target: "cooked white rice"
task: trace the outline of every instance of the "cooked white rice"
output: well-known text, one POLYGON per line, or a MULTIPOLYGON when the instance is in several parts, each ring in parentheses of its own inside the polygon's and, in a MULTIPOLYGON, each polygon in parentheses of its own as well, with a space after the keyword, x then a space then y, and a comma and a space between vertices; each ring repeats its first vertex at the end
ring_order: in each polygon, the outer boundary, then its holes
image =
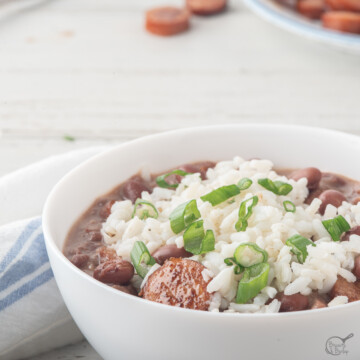
MULTIPOLYGON (((351 235, 349 241, 333 242, 321 221, 340 215, 344 216, 352 227, 360 224, 360 204, 355 205, 345 202, 337 209, 331 205, 327 206, 324 217, 317 212, 321 204, 320 199, 315 199, 308 205, 303 203, 308 194, 306 178, 295 181, 279 175, 274 171, 272 162, 267 160, 255 160, 247 161, 237 156, 231 161, 223 161, 207 171, 207 180, 201 180, 199 174, 186 175, 175 191, 156 187, 151 194, 143 191, 142 199, 149 201, 155 205, 159 212, 158 219, 149 218, 142 220, 136 217, 131 218, 134 206, 129 200, 115 202, 111 210, 111 214, 103 225, 103 234, 106 243, 115 249, 118 255, 129 261, 131 250, 135 241, 143 241, 151 253, 165 244, 175 244, 179 247, 183 246, 183 235, 175 235, 170 228, 169 215, 177 206, 189 200, 195 199, 206 229, 213 229, 216 239, 215 250, 206 254, 191 257, 204 265, 209 270, 203 274, 205 279, 212 278, 208 286, 208 291, 215 293, 209 311, 244 312, 279 312, 280 302, 275 299, 267 305, 269 299, 273 299, 278 291, 283 291, 287 296, 299 292, 306 296, 316 289, 320 293, 327 293, 333 286, 339 274, 351 283, 357 280, 351 271, 354 266, 354 258, 360 251, 360 236, 351 235), (225 258, 232 257, 236 248, 243 242, 253 242, 268 252, 270 268, 268 284, 249 304, 236 304, 235 299, 238 282, 242 275, 235 275, 232 268, 223 263, 225 258), (250 188, 236 196, 233 203, 225 202, 214 207, 208 202, 201 201, 200 197, 221 186, 235 184, 244 177, 252 179, 253 183, 250 188), (308 246, 308 256, 303 264, 298 263, 296 258, 284 242, 295 233, 314 240, 316 247, 308 246), (259 196, 259 202, 254 208, 245 232, 236 232, 235 227, 241 202, 255 195, 259 196), (294 189, 286 196, 278 196, 262 187, 256 181, 261 178, 284 181, 291 184, 294 189), (296 206, 296 213, 284 211, 283 200, 291 200, 296 206)), ((338 297, 331 301, 331 307, 348 301, 342 297, 338 297)))

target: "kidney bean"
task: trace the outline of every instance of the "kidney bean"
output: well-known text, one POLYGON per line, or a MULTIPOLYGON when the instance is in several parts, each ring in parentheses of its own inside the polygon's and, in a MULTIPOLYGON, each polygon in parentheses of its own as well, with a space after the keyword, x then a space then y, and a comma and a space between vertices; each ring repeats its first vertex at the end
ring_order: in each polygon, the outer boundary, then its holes
POLYGON ((109 200, 111 201, 107 201, 104 206, 100 209, 99 214, 101 217, 101 218, 105 219, 109 216, 111 212, 111 208, 114 203, 115 203, 115 200, 109 200))
POLYGON ((124 197, 125 198, 131 200, 134 204, 137 198, 141 198, 141 193, 144 191, 148 191, 150 190, 147 183, 145 181, 141 176, 137 175, 135 175, 122 185, 122 193, 124 197))
POLYGON ((155 251, 152 255, 158 264, 163 265, 165 261, 171 258, 185 258, 190 257, 194 254, 190 254, 192 253, 186 251, 183 247, 179 248, 175 245, 164 245, 155 251))
POLYGON ((179 167, 179 169, 191 173, 200 173, 201 177, 203 180, 206 179, 206 173, 209 168, 213 168, 216 164, 216 163, 209 161, 202 161, 204 162, 200 162, 189 164, 185 164, 179 167))
POLYGON ((321 179, 322 175, 321 171, 319 169, 312 167, 308 167, 310 168, 305 168, 297 170, 290 174, 290 178, 297 181, 302 178, 306 178, 308 183, 307 186, 309 190, 313 190, 317 188, 321 179))
POLYGON ((128 294, 137 296, 137 292, 135 288, 131 285, 113 285, 112 287, 118 290, 128 294))
POLYGON ((327 305, 325 301, 319 298, 315 298, 315 299, 311 307, 311 309, 318 309, 327 307, 327 305))
POLYGON ((276 297, 281 303, 280 312, 286 312, 297 311, 306 310, 309 306, 309 302, 308 297, 298 293, 291 295, 285 295, 282 293, 278 293, 276 297))
POLYGON ((105 283, 111 283, 115 284, 124 285, 130 281, 134 274, 134 269, 131 263, 121 259, 116 260, 110 260, 100 264, 95 268, 94 272, 93 277, 98 280, 105 283))
POLYGON ((322 173, 322 180, 331 188, 337 188, 346 185, 346 181, 341 177, 335 174, 331 173, 322 173))
POLYGON ((320 194, 319 198, 322 202, 321 206, 320 204, 319 212, 323 215, 325 211, 328 204, 330 204, 336 207, 337 207, 341 206, 342 202, 347 200, 346 199, 346 198, 343 194, 336 190, 326 190, 320 194))
POLYGON ((357 280, 360 280, 360 256, 357 256, 355 259, 355 265, 353 271, 354 275, 357 277, 357 280))
POLYGON ((341 241, 348 241, 350 237, 350 235, 354 235, 352 234, 359 235, 360 237, 360 226, 355 226, 345 233, 341 239, 341 241))
POLYGON ((99 263, 103 263, 110 260, 119 260, 122 258, 118 257, 118 256, 116 252, 113 248, 105 247, 107 246, 103 246, 99 248, 98 247, 97 251, 99 262, 99 263))
POLYGON ((351 302, 360 300, 360 286, 356 283, 352 283, 347 281, 347 280, 340 276, 338 276, 338 278, 330 292, 331 299, 332 298, 334 298, 338 296, 347 296, 350 303, 351 302))
POLYGON ((76 266, 81 269, 86 265, 89 259, 89 256, 85 254, 76 254, 74 255, 73 255, 70 261, 76 266))

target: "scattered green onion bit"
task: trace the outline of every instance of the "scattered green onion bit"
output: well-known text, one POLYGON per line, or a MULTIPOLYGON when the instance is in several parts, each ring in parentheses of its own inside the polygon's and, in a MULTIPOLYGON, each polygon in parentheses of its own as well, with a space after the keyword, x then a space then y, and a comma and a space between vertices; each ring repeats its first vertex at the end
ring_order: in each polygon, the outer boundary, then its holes
POLYGON ((269 271, 270 267, 268 263, 259 263, 261 264, 254 265, 250 267, 245 269, 244 274, 238 285, 238 287, 236 299, 236 303, 241 304, 247 303, 251 299, 255 297, 265 286, 267 286, 269 271))
POLYGON ((159 213, 155 206, 150 202, 139 198, 135 201, 134 208, 132 215, 133 219, 136 215, 139 219, 143 220, 150 217, 155 219, 158 218, 159 213))
POLYGON ((251 179, 247 178, 244 178, 240 180, 237 185, 240 190, 242 191, 247 189, 252 185, 253 181, 251 179))
POLYGON ((322 222, 325 228, 330 235, 333 241, 340 241, 341 235, 345 232, 349 231, 351 227, 350 226, 349 224, 343 216, 340 215, 336 217, 335 218, 323 221, 322 222))
POLYGON ((245 231, 248 225, 248 220, 252 214, 252 209, 253 211, 254 206, 256 206, 258 202, 258 196, 254 196, 242 202, 240 206, 238 216, 238 220, 235 225, 235 229, 239 232, 240 231, 245 231), (248 207, 247 203, 249 203, 248 207))
POLYGON ((215 239, 214 234, 212 230, 207 230, 205 234, 203 223, 203 219, 195 222, 188 226, 183 235, 184 245, 185 250, 192 253, 192 254, 197 255, 205 253, 211 251, 215 249, 215 239))
POLYGON ((242 273, 245 269, 241 265, 237 264, 235 259, 233 256, 232 258, 228 258, 224 259, 224 263, 228 266, 235 266, 234 269, 234 273, 237 275, 242 273))
POLYGON ((307 247, 308 245, 317 246, 313 242, 306 238, 300 235, 293 235, 293 236, 287 239, 286 241, 286 245, 290 247, 293 254, 297 256, 298 262, 302 264, 304 263, 308 255, 307 247))
POLYGON ((292 190, 293 189, 292 185, 286 183, 281 181, 273 181, 267 178, 262 178, 264 179, 259 179, 258 182, 261 186, 277 195, 285 195, 289 194, 292 190))
POLYGON ((189 173, 182 170, 176 169, 178 170, 174 170, 166 174, 161 175, 156 178, 156 182, 159 187, 166 188, 173 188, 173 189, 177 188, 179 184, 168 184, 170 183, 166 182, 166 178, 173 174, 176 175, 185 176, 192 173, 189 173))
POLYGON ((180 205, 176 208, 173 211, 170 215, 170 225, 173 232, 177 234, 184 230, 185 228, 196 220, 200 218, 201 215, 197 207, 196 201, 195 199, 184 203, 180 205))
POLYGON ((75 141, 75 137, 74 137, 70 135, 64 135, 64 140, 71 142, 75 141))
POLYGON ((236 185, 227 185, 229 186, 224 186, 220 187, 201 197, 202 200, 210 202, 212 206, 215 206, 239 194, 240 190, 238 186, 236 185))
POLYGON ((237 247, 235 251, 234 256, 236 263, 246 268, 261 263, 266 262, 268 258, 268 253, 264 249, 260 248, 257 244, 253 243, 243 243, 237 247))
POLYGON ((286 212, 290 212, 295 213, 296 211, 296 207, 294 203, 288 200, 287 200, 283 202, 283 205, 286 212))
POLYGON ((137 274, 141 277, 144 278, 151 267, 152 266, 156 263, 155 259, 151 256, 149 251, 146 246, 142 241, 136 241, 131 251, 130 258, 131 256, 131 261, 135 269, 137 274))

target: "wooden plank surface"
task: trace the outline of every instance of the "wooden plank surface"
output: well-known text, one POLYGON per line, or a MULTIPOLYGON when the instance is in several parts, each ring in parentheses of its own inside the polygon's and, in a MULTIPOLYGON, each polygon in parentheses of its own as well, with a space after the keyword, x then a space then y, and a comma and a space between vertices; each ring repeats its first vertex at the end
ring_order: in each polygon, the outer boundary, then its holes
MULTIPOLYGON (((84 147, 122 142, 143 135, 175 128, 209 124, 255 122, 270 123, 288 123, 327 127, 360 134, 360 58, 312 43, 269 25, 244 8, 240 0, 231 1, 228 12, 211 18, 193 17, 191 32, 171 38, 160 38, 148 34, 143 30, 144 10, 166 0, 14 0, 0 2, 0 176, 46 156, 84 147), (66 133, 76 138, 71 142, 63 139, 66 133)), ((44 360, 84 358, 92 360, 100 359, 86 342, 46 354, 32 359, 44 360)), ((178 0, 171 4, 182 4, 178 0)))

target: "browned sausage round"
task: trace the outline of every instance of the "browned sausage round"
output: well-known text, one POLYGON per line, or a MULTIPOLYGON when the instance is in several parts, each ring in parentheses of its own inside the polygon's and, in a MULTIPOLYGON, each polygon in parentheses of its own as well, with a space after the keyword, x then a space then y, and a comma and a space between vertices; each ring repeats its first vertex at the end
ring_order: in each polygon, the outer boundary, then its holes
MULTIPOLYGON (((298 12, 307 17, 311 19, 319 19, 324 11, 325 9, 325 5, 323 0, 301 0, 297 2, 297 6, 296 7, 298 12)), ((301 169, 304 170, 308 170, 306 169, 301 169)), ((311 168, 309 169, 313 169, 315 168, 311 168)))
POLYGON ((354 235, 352 234, 359 235, 360 237, 360 226, 355 226, 345 233, 341 239, 341 241, 348 241, 350 237, 350 235, 354 235))
POLYGON ((105 283, 111 283, 115 284, 124 285, 130 281, 134 274, 134 269, 131 263, 127 261, 120 259, 115 260, 110 260, 100 264, 94 269, 93 277, 98 280, 105 283))
POLYGON ((322 19, 322 23, 325 28, 327 28, 338 31, 352 33, 356 34, 360 34, 360 14, 358 13, 347 11, 331 11, 323 14, 322 19))
POLYGON ((344 195, 338 191, 336 190, 326 190, 320 194, 319 198, 322 202, 321 206, 320 204, 319 212, 323 215, 326 209, 327 205, 331 204, 332 205, 336 207, 337 207, 341 206, 343 201, 347 201, 344 195))
POLYGON ((199 310, 208 310, 211 298, 211 294, 207 290, 208 281, 203 280, 202 272, 205 268, 202 264, 188 259, 172 258, 164 262, 166 263, 149 276, 148 280, 139 295, 148 300, 164 304, 185 308, 199 310))
POLYGON ((298 293, 291 295, 285 295, 282 293, 278 293, 276 297, 281 303, 280 312, 286 312, 297 311, 306 310, 309 306, 309 302, 308 297, 298 293))
POLYGON ((189 27, 189 23, 190 15, 187 9, 183 9, 174 7, 159 7, 146 12, 146 29, 150 32, 157 35, 166 36, 174 35, 186 31, 189 27))
POLYGON ((355 265, 353 271, 354 275, 357 277, 357 280, 360 280, 360 256, 357 256, 355 259, 355 265))
POLYGON ((227 2, 227 0, 187 0, 186 2, 187 6, 191 11, 191 12, 196 14, 199 15, 208 15, 217 13, 221 12, 225 9, 227 2))
POLYGON ((343 10, 359 12, 360 10, 360 0, 326 0, 326 4, 330 9, 335 10, 343 10))
POLYGON ((152 255, 158 264, 163 265, 165 261, 173 257, 174 258, 185 258, 190 257, 194 254, 192 254, 184 249, 184 247, 179 248, 175 245, 164 245, 155 251, 152 255))
POLYGON ((138 175, 135 175, 122 185, 122 194, 125 199, 130 199, 134 204, 137 198, 141 198, 141 193, 144 191, 149 191, 149 188, 144 179, 138 175))
POLYGON ((307 182, 307 186, 309 190, 313 190, 317 188, 321 179, 322 175, 321 171, 319 169, 312 167, 308 167, 310 168, 305 168, 297 170, 290 174, 289 178, 293 179, 297 181, 302 178, 306 178, 308 183, 307 182))

